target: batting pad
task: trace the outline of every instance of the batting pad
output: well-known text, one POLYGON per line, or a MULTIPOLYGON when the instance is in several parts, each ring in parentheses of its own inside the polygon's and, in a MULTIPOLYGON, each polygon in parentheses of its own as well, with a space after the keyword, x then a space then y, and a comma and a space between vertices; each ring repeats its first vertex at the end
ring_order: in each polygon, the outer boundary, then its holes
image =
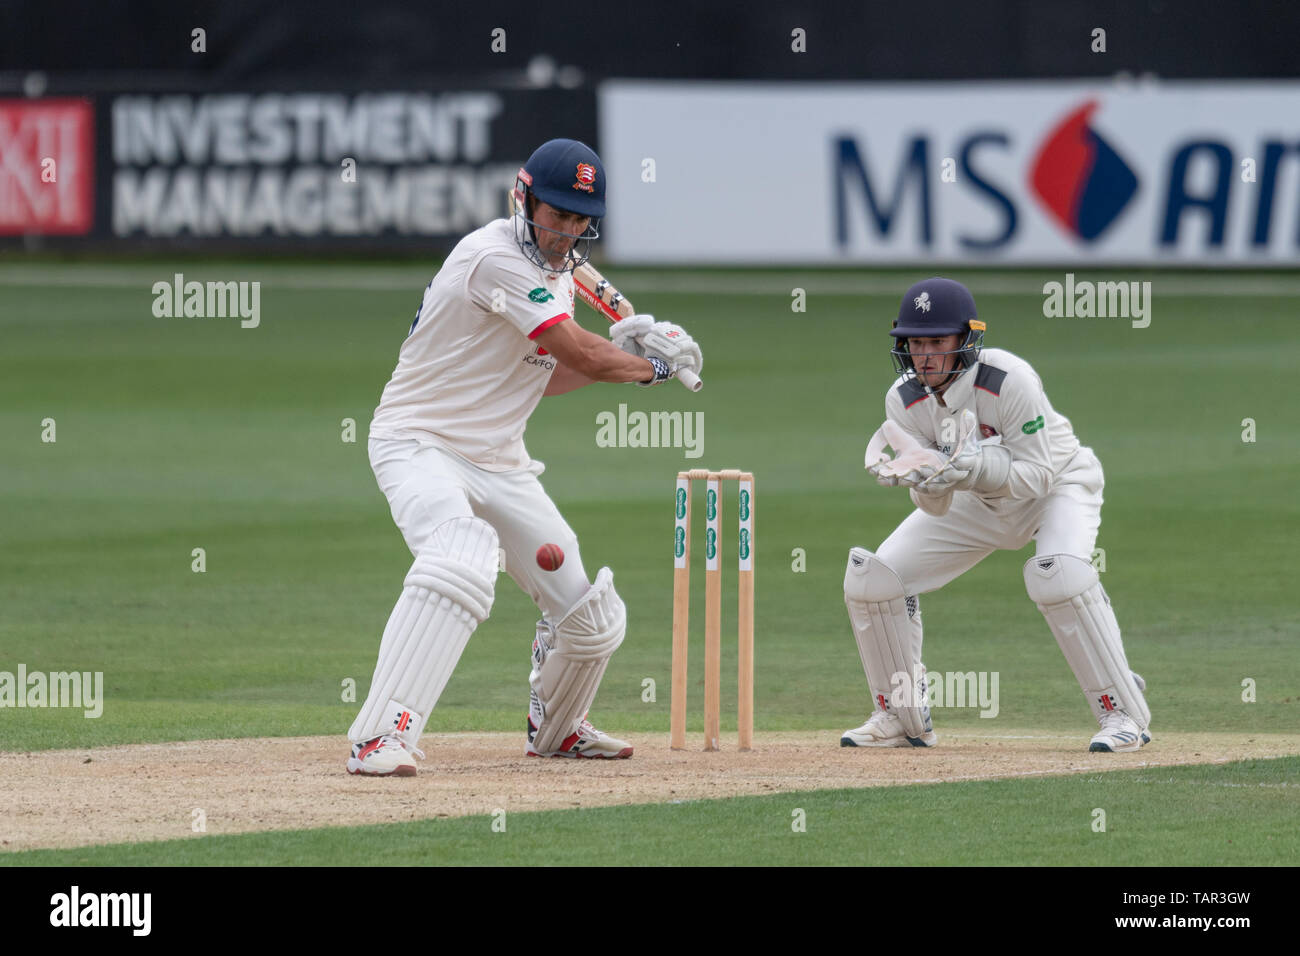
POLYGON ((1145 731, 1150 725, 1150 713, 1141 689, 1136 682, 1127 661, 1118 624, 1097 572, 1088 560, 1067 553, 1033 557, 1023 566, 1027 592, 1043 614, 1097 718, 1115 710, 1125 710, 1145 731))
POLYGON ((394 608, 385 629, 368 697, 349 731, 349 740, 358 743, 392 732, 415 748, 427 717, 441 695, 473 631, 488 616, 493 602, 498 556, 498 537, 492 526, 475 517, 457 517, 436 527, 427 546, 419 552, 405 579, 403 592, 394 608))
POLYGON ((553 628, 539 626, 533 652, 533 669, 530 675, 534 709, 539 710, 541 719, 531 747, 540 754, 555 751, 574 732, 593 702, 610 657, 623 641, 626 627, 626 609, 614 588, 612 571, 607 567, 601 569, 588 591, 553 628))
POLYGON ((922 674, 918 636, 914 631, 904 587, 896 572, 871 552, 856 547, 850 550, 844 582, 845 599, 858 648, 874 700, 880 709, 896 713, 908 738, 920 738, 925 731, 922 707, 926 701, 917 699, 917 677, 922 674))

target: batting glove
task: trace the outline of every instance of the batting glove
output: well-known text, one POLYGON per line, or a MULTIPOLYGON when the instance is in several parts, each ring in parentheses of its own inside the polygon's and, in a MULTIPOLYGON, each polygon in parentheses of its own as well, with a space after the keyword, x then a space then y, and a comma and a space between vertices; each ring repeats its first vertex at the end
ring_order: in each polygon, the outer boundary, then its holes
POLYGON ((609 335, 612 342, 624 351, 637 357, 645 357, 646 351, 641 341, 642 337, 656 324, 653 316, 649 314, 638 314, 620 320, 609 327, 609 335))

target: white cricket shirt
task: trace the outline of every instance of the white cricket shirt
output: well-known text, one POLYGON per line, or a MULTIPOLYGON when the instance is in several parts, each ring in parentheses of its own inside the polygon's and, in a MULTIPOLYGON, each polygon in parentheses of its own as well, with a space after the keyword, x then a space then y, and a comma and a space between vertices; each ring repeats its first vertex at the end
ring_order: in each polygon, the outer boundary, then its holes
POLYGON ((943 405, 914 378, 897 378, 886 395, 886 415, 924 444, 938 449, 946 455, 951 454, 955 440, 954 425, 944 426, 947 419, 956 420, 963 407, 975 412, 979 425, 979 438, 985 441, 997 435, 1013 457, 1010 479, 1003 497, 1026 499, 1046 497, 1073 465, 1081 447, 1068 420, 1053 409, 1031 364, 1003 349, 984 348, 976 365, 958 377, 942 395, 943 405))
POLYGON ((546 272, 525 257, 515 242, 512 219, 499 219, 462 238, 425 291, 422 306, 400 350, 397 365, 372 419, 369 436, 384 439, 414 439, 436 444, 491 472, 524 468, 530 461, 523 439, 528 418, 541 399, 556 361, 532 340, 544 330, 574 314, 573 275, 546 272))

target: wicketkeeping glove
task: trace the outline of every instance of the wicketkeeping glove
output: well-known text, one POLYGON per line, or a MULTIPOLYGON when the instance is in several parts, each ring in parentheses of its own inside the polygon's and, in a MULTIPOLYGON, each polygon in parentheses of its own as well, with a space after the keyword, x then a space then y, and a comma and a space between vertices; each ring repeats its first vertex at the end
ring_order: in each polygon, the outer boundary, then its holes
POLYGON ((937 495, 957 490, 971 490, 984 494, 993 494, 1004 489, 1010 477, 1012 457, 1010 451, 999 443, 982 443, 975 437, 977 418, 970 409, 963 409, 960 415, 958 445, 950 459, 942 466, 922 474, 922 480, 916 484, 916 489, 923 493, 937 495))
POLYGON ((887 487, 915 485, 923 476, 923 469, 928 468, 933 472, 945 459, 937 450, 924 448, 913 436, 892 420, 886 420, 874 434, 866 450, 864 466, 880 485, 887 487), (897 454, 896 458, 890 459, 885 447, 893 448, 897 454))

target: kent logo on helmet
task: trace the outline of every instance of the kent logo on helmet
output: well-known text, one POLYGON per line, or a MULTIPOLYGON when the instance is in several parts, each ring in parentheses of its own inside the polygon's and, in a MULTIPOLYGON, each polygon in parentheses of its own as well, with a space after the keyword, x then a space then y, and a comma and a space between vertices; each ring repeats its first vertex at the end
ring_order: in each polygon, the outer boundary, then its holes
POLYGON ((518 172, 514 191, 515 211, 514 227, 516 241, 526 257, 544 270, 555 273, 571 272, 588 260, 592 241, 599 236, 598 223, 605 214, 606 176, 599 157, 589 146, 573 139, 555 139, 541 145, 518 172))

